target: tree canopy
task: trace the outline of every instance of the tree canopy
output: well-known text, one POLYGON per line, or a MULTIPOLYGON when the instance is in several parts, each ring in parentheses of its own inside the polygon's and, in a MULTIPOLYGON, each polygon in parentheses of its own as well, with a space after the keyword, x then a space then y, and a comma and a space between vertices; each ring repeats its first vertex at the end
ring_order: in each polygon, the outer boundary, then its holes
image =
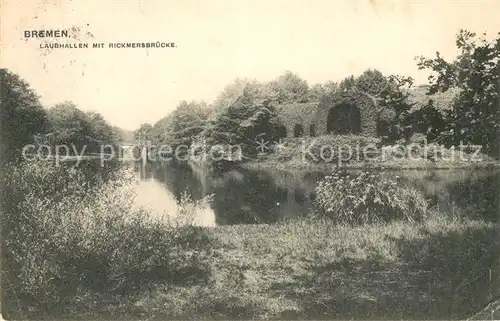
POLYGON ((277 103, 281 104, 298 103, 302 103, 310 101, 309 87, 306 81, 290 71, 286 71, 286 72, 270 83, 269 86, 273 95, 275 95, 277 103))
POLYGON ((72 102, 67 101, 56 105, 48 110, 49 130, 55 144, 62 145, 73 145, 80 151, 85 147, 85 152, 100 152, 102 145, 117 144, 117 137, 112 126, 105 121, 101 114, 94 112, 84 112, 76 107, 72 102))
POLYGON ((44 144, 53 148, 57 145, 68 145, 68 150, 72 152, 71 144, 80 152, 100 152, 101 145, 113 145, 119 140, 118 131, 106 122, 100 113, 92 112, 85 112, 76 107, 72 102, 64 102, 56 105, 49 109, 43 108, 36 93, 27 82, 15 74, 5 69, 0 69, 0 82, 2 97, 0 104, 0 131, 2 161, 12 161, 20 159, 23 147, 29 144, 44 144))
POLYGON ((429 78, 430 85, 429 94, 448 91, 454 88, 458 88, 459 92, 452 109, 448 112, 447 125, 442 132, 442 139, 451 144, 458 144, 458 143, 482 145, 483 150, 498 157, 499 153, 500 117, 500 32, 495 39, 489 40, 484 36, 478 37, 475 33, 465 30, 461 30, 456 37, 456 45, 460 52, 454 61, 447 61, 437 52, 434 58, 419 57, 418 65, 419 69, 430 69, 433 73, 429 78))
POLYGON ((45 132, 48 125, 46 113, 41 104, 37 95, 27 82, 15 74, 5 69, 0 69, 0 92, 1 96, 0 103, 0 153, 3 162, 12 161, 18 159, 21 155, 23 146, 33 143, 33 139, 34 135, 45 132))
POLYGON ((245 88, 242 95, 232 104, 215 118, 211 120, 206 129, 202 134, 210 146, 221 144, 226 146, 238 144, 242 149, 245 155, 256 155, 255 140, 259 138, 268 141, 275 139, 277 127, 279 125, 275 111, 268 99, 256 100, 253 92, 245 88))

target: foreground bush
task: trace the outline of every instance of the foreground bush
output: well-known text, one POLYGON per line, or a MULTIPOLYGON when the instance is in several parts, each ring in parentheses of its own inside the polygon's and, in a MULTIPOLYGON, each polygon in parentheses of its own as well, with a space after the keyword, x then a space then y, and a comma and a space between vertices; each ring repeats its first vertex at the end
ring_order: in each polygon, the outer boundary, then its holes
MULTIPOLYGON (((33 161, 19 166, 10 168, 3 180, 4 188, 2 197, 4 201, 5 215, 3 219, 4 229, 3 274, 3 297, 9 301, 4 303, 13 313, 27 307, 37 310, 42 309, 53 312, 89 293, 124 294, 150 286, 152 282, 187 282, 205 277, 205 266, 203 262, 203 253, 211 244, 200 229, 190 225, 178 226, 172 222, 155 220, 143 209, 134 208, 133 172, 125 169, 115 170, 112 178, 106 181, 89 181, 84 169, 33 161)), ((195 209, 189 206, 188 212, 195 209)))
POLYGON ((394 179, 385 178, 379 173, 362 172, 358 174, 336 172, 324 178, 315 189, 316 197, 314 202, 316 214, 329 217, 340 223, 354 224, 367 223, 397 219, 411 221, 420 221, 425 218, 428 210, 428 202, 418 190, 394 179))

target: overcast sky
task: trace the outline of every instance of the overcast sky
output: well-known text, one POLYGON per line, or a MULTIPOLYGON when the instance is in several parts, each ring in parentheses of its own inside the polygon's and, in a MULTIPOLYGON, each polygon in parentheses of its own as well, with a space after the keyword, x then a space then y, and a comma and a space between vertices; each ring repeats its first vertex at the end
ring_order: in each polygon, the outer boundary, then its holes
MULTIPOLYGON (((2 41, 1 65, 18 74, 29 82, 41 97, 42 103, 47 107, 66 100, 71 100, 81 109, 98 111, 112 124, 128 129, 134 129, 144 122, 154 123, 174 109, 180 100, 205 100, 210 103, 226 85, 239 76, 264 81, 271 80, 287 70, 291 70, 312 84, 332 80, 337 81, 351 74, 357 75, 368 68, 376 68, 387 74, 395 73, 414 77, 420 83, 426 83, 427 73, 417 70, 414 58, 419 55, 432 56, 439 50, 447 59, 456 56, 454 36, 461 27, 479 33, 488 32, 491 36, 500 31, 500 1, 402 1, 304 0, 300 1, 256 0, 168 1, 164 0, 32 1, 28 4, 15 0, 3 0, 1 37, 2 41), (154 41, 175 42, 178 48, 128 49, 66 49, 43 50, 38 47, 42 39, 23 39, 23 31, 34 29, 65 29, 74 27, 79 28, 78 41, 83 42, 116 42, 154 41)), ((77 42, 70 39, 59 39, 58 42, 77 42)))

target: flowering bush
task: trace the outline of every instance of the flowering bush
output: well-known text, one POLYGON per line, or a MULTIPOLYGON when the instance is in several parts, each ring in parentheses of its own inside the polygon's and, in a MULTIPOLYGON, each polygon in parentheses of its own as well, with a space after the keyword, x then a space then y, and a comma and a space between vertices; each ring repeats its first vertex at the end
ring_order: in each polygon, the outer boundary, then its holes
POLYGON ((416 189, 396 180, 384 178, 380 173, 363 172, 359 174, 336 172, 324 178, 318 185, 316 189, 315 208, 315 212, 320 215, 329 217, 340 223, 354 224, 367 223, 397 219, 412 221, 419 221, 426 217, 428 207, 428 203, 421 193, 416 189))

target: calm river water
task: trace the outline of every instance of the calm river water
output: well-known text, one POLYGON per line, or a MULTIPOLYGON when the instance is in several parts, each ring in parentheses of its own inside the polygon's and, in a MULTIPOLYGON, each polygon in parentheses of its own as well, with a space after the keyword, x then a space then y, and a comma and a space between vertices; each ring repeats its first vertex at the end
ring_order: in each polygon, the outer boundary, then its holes
MULTIPOLYGON (((210 173, 204 169, 186 164, 157 163, 137 164, 136 170, 141 179, 137 191, 137 203, 158 212, 175 213, 177 209, 177 204, 183 192, 189 193, 195 201, 207 195, 214 195, 211 204, 202 210, 195 223, 206 226, 240 224, 274 223, 278 221, 303 215, 308 212, 314 199, 314 190, 318 182, 326 174, 317 172, 256 171, 243 169, 233 170, 223 173, 210 173)), ((387 171, 382 175, 396 176, 422 190, 434 205, 446 212, 460 211, 471 217, 480 217, 492 221, 499 221, 500 195, 500 171, 496 170, 402 170, 400 171, 387 171)))

